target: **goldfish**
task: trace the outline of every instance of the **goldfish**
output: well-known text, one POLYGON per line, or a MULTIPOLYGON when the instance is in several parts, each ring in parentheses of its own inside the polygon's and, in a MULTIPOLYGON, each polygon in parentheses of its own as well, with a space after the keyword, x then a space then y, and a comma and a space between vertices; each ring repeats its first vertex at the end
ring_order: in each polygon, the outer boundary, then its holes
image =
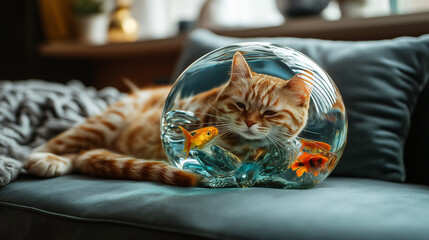
POLYGON ((185 140, 183 152, 186 152, 185 160, 187 157, 191 149, 196 147, 199 149, 201 149, 209 142, 215 137, 216 137, 218 133, 218 129, 214 127, 207 127, 195 130, 196 131, 189 132, 184 128, 180 126, 179 126, 185 138, 185 140))
POLYGON ((301 151, 304 150, 311 153, 318 153, 322 152, 326 153, 330 151, 331 147, 329 144, 322 142, 314 141, 310 141, 302 139, 301 140, 301 151))
POLYGON ((298 177, 302 176, 304 172, 309 173, 313 173, 313 175, 317 177, 320 172, 325 166, 329 160, 328 159, 328 158, 320 154, 311 154, 306 152, 302 152, 302 153, 294 163, 292 164, 291 168, 294 172, 296 169, 296 173, 298 177))
POLYGON ((331 146, 325 142, 312 141, 301 139, 301 151, 302 153, 295 162, 292 163, 291 168, 294 172, 296 169, 296 173, 298 177, 302 176, 304 172, 308 173, 312 173, 317 177, 320 171, 326 168, 325 166, 329 161, 328 157, 332 155, 329 151, 331 150, 331 146))

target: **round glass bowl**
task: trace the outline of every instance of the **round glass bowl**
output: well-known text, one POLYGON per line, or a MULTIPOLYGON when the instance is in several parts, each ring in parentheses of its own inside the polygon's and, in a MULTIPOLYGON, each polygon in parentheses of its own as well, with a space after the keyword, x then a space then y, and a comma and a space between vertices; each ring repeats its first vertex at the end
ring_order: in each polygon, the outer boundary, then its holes
POLYGON ((326 72, 309 58, 296 50, 267 43, 243 43, 220 48, 205 55, 189 66, 177 79, 166 101, 162 115, 161 136, 164 148, 170 162, 179 168, 202 175, 201 185, 211 187, 246 187, 255 186, 285 188, 309 188, 321 182, 333 171, 341 156, 346 143, 347 129, 347 120, 345 107, 338 89, 326 72))

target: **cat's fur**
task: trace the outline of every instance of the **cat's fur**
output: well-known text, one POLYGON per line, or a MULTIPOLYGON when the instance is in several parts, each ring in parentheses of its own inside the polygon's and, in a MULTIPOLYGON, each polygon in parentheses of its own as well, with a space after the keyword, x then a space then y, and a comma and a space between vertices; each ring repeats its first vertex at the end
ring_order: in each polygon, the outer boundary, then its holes
MULTIPOLYGON (((166 160, 160 137, 160 119, 163 105, 171 86, 136 91, 111 106, 103 113, 89 118, 83 123, 60 134, 35 150, 27 159, 25 167, 29 173, 44 177, 50 177, 64 175, 74 171, 96 176, 120 179, 147 180, 182 186, 193 186, 200 180, 198 176, 169 165, 166 160)), ((298 74, 288 80, 253 72, 242 55, 237 52, 233 60, 230 80, 223 85, 176 103, 175 108, 194 112, 201 121, 201 126, 216 126, 219 130, 219 136, 213 140, 218 145, 232 151, 242 157, 259 143, 272 141, 275 145, 282 139, 289 139, 298 135, 305 126, 308 116, 310 88, 305 74, 298 74)))

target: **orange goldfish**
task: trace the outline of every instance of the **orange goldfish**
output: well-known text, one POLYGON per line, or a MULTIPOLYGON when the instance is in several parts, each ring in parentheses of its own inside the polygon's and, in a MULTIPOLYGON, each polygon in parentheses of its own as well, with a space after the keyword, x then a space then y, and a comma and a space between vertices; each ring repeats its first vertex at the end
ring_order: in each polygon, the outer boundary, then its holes
POLYGON ((301 151, 305 149, 306 150, 309 152, 314 153, 326 152, 330 151, 331 147, 329 144, 322 142, 314 141, 310 141, 302 139, 300 140, 302 145, 301 147, 301 151))
POLYGON ((329 161, 328 158, 320 154, 310 154, 304 151, 292 165, 291 168, 294 172, 296 169, 296 173, 298 177, 302 176, 304 172, 308 173, 312 173, 315 175, 313 176, 318 176, 320 172, 325 166, 328 161, 329 161))
POLYGON ((189 153, 192 148, 196 147, 199 149, 201 149, 209 142, 218 134, 218 129, 214 127, 207 127, 195 130, 196 131, 189 132, 185 129, 183 127, 179 126, 182 132, 185 137, 185 140, 183 152, 187 153, 185 157, 185 159, 186 159, 189 153))

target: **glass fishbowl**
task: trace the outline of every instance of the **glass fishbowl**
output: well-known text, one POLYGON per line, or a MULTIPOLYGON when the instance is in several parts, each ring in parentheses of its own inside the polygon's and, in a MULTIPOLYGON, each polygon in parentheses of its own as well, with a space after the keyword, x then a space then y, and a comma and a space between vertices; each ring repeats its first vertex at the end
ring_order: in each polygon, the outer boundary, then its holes
POLYGON ((167 99, 162 113, 161 136, 165 151, 170 162, 179 168, 198 174, 202 176, 201 185, 209 187, 249 187, 253 186, 283 188, 309 188, 323 181, 335 168, 344 150, 347 133, 347 119, 345 107, 339 90, 326 72, 307 56, 293 49, 272 44, 259 42, 236 44, 217 49, 205 55, 190 65, 177 79, 167 99))

